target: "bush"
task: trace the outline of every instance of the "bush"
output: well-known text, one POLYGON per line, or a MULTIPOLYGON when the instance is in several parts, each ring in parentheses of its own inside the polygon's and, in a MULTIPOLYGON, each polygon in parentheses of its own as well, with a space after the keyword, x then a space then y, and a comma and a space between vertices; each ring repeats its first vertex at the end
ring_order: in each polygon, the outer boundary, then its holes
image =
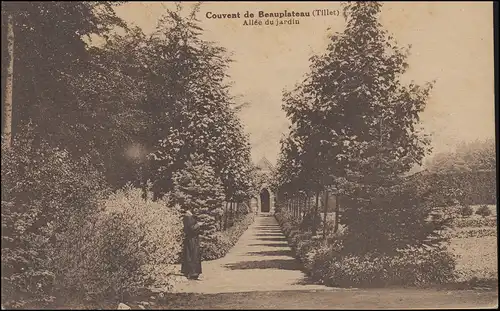
POLYGON ((123 296, 157 280, 163 264, 170 264, 180 250, 181 223, 178 214, 166 207, 166 202, 153 203, 150 198, 146 202, 141 196, 142 190, 128 188, 108 197, 109 192, 104 179, 87 158, 72 159, 66 151, 53 148, 43 143, 37 146, 29 138, 15 141, 12 150, 2 150, 2 305, 6 307, 21 307, 26 304, 37 307, 60 298, 75 299, 123 296))
POLYGON ((61 263, 55 258, 61 258, 64 254, 71 256, 64 247, 68 242, 68 237, 77 232, 88 220, 90 215, 95 215, 99 210, 98 202, 105 196, 108 190, 104 179, 87 158, 71 159, 66 151, 53 148, 42 142, 37 144, 27 136, 14 141, 11 149, 2 151, 2 201, 1 205, 2 223, 2 305, 8 307, 19 307, 28 302, 45 302, 53 300, 60 281, 64 276, 60 275, 61 263))
POLYGON ((361 256, 334 254, 327 249, 314 257, 313 269, 315 270, 312 275, 317 279, 322 280, 326 285, 344 287, 382 287, 391 285, 404 286, 419 286, 433 284, 443 284, 455 280, 454 270, 456 262, 454 257, 445 250, 440 248, 432 249, 421 248, 419 249, 407 249, 394 256, 389 256, 377 254, 366 254, 361 256))
POLYGON ((302 231, 311 230, 315 225, 319 228, 322 228, 322 224, 323 220, 321 216, 320 217, 319 213, 308 212, 303 219, 300 224, 300 228, 302 231))
POLYGON ((169 202, 165 200, 153 202, 151 193, 144 199, 142 190, 129 186, 112 194, 103 204, 104 210, 95 219, 76 234, 71 239, 80 243, 66 246, 71 255, 63 254, 67 261, 60 257, 59 262, 64 262, 65 269, 61 274, 65 276, 61 285, 75 292, 85 293, 86 298, 100 299, 104 297, 114 299, 122 299, 126 296, 134 295, 145 287, 152 286, 166 286, 162 282, 166 277, 168 271, 167 267, 175 262, 181 252, 183 232, 180 213, 177 209, 170 207, 169 202))
POLYGON ((467 205, 465 205, 461 207, 459 212, 462 217, 467 217, 471 216, 474 212, 474 211, 471 206, 467 205))
POLYGON ((397 183, 393 181, 391 185, 379 185, 362 187, 343 197, 343 203, 342 222, 346 227, 343 238, 346 252, 351 254, 378 253, 393 254, 399 249, 403 249, 409 246, 419 247, 424 246, 437 246, 443 241, 439 232, 448 228, 452 219, 431 217, 435 212, 435 207, 427 192, 429 190, 414 188, 412 183, 405 182, 397 183))
POLYGON ((290 228, 287 235, 297 258, 301 260, 308 274, 315 280, 329 286, 352 287, 378 287, 391 285, 408 286, 419 286, 423 285, 449 282, 454 280, 455 265, 456 261, 454 257, 443 248, 439 247, 433 248, 408 248, 404 250, 400 250, 392 256, 370 253, 362 255, 347 254, 343 245, 343 233, 328 237, 326 241, 312 236, 310 232, 300 233, 294 229, 292 224, 286 221, 287 215, 279 212, 275 217, 283 228, 290 228))
POLYGON ((477 209, 476 214, 481 216, 484 217, 490 216, 492 214, 491 211, 487 205, 483 204, 477 209))
POLYGON ((224 231, 216 233, 214 238, 211 243, 205 243, 202 247, 202 260, 213 260, 224 257, 228 252, 237 242, 241 236, 248 228, 253 222, 256 216, 252 213, 248 213, 242 220, 235 222, 233 226, 224 231))

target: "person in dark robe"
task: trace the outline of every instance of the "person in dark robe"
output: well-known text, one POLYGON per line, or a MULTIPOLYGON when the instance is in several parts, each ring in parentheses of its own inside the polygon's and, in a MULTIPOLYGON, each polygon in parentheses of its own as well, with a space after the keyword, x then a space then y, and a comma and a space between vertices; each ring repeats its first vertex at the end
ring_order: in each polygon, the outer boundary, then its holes
POLYGON ((201 255, 199 242, 199 238, 200 228, 201 224, 196 221, 191 211, 187 210, 185 213, 183 220, 184 230, 183 257, 182 256, 181 273, 183 274, 189 279, 198 279, 200 274, 202 273, 201 260, 201 255))

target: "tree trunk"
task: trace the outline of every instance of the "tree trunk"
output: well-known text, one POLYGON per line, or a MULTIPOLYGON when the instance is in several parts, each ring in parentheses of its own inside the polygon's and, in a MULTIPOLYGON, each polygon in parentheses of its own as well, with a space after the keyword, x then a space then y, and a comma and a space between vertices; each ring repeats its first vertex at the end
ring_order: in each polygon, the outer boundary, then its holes
POLYGON ((293 209, 295 213, 295 219, 299 218, 298 217, 297 209, 298 210, 297 206, 298 208, 297 204, 297 200, 296 196, 293 200, 293 207, 294 205, 293 209))
POLYGON ((297 220, 300 220, 300 202, 298 197, 296 198, 295 199, 295 212, 297 215, 297 220))
POLYGON ((309 197, 307 194, 304 199, 304 210, 302 212, 302 218, 303 220, 306 215, 308 206, 307 204, 307 200, 309 199, 309 197))
POLYGON ((336 199, 335 217, 335 219, 334 232, 337 233, 339 225, 339 219, 340 201, 340 195, 337 194, 336 199))
POLYGON ((297 218, 297 200, 295 196, 294 201, 294 210, 295 218, 297 218))
POLYGON ((300 222, 300 197, 297 197, 296 202, 297 200, 297 218, 300 222))
POLYGON ((324 209, 324 213, 323 230, 323 238, 326 239, 327 231, 327 215, 328 205, 329 195, 328 191, 325 191, 325 196, 324 209))
POLYGON ((239 204, 241 203, 237 202, 236 201, 235 213, 235 217, 238 218, 239 216, 239 209, 240 211, 239 204))
POLYGON ((2 144, 4 144, 5 148, 10 149, 12 142, 12 122, 13 100, 13 95, 14 53, 14 23, 12 13, 7 14, 7 56, 8 60, 6 72, 6 77, 4 97, 4 110, 3 112, 4 116, 2 134, 2 144))
POLYGON ((229 226, 232 227, 234 223, 234 203, 232 202, 230 202, 229 218, 230 222, 229 220, 229 226))
POLYGON ((299 197, 298 200, 298 215, 299 223, 302 219, 302 209, 303 211, 302 205, 302 201, 299 197))
POLYGON ((229 202, 226 202, 225 206, 224 217, 224 230, 226 230, 228 225, 228 206, 229 202))
POLYGON ((219 231, 223 231, 224 229, 224 213, 222 213, 219 217, 219 231))
POLYGON ((312 234, 314 237, 317 233, 316 214, 317 216, 319 204, 319 191, 317 191, 316 194, 316 202, 313 213, 312 214, 312 222, 313 226, 312 230, 312 234))

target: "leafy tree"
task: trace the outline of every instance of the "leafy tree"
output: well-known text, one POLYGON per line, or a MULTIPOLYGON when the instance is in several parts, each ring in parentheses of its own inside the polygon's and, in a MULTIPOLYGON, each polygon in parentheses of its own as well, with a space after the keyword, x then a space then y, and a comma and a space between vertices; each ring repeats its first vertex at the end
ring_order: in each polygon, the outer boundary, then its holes
MULTIPOLYGON (((73 3, 51 2, 1 3, 6 13, 12 15, 14 32, 16 37, 13 103, 13 122, 12 131, 14 136, 27 130, 28 123, 33 127, 35 145, 44 139, 51 145, 67 149, 74 158, 90 154, 93 165, 99 166, 116 188, 134 178, 134 168, 124 156, 126 147, 137 142, 146 123, 144 109, 140 106, 145 102, 144 79, 147 75, 142 65, 146 57, 137 57, 141 44, 134 45, 145 38, 137 29, 128 30, 126 35, 109 37, 109 32, 119 26, 127 30, 126 24, 116 16, 113 7, 121 2, 79 2, 73 3), (104 48, 98 48, 89 44, 94 35, 107 39, 104 48)), ((2 84, 5 79, 4 65, 9 59, 2 57, 2 84)), ((2 26, 2 49, 6 48, 6 34, 2 26)))
MULTIPOLYGON (((30 121, 35 127, 38 137, 46 137, 51 144, 68 147, 70 151, 81 155, 87 151, 89 138, 94 134, 85 124, 98 124, 88 102, 81 96, 79 78, 88 74, 90 56, 85 38, 94 35, 105 35, 116 26, 126 27, 124 23, 117 17, 112 7, 118 3, 110 2, 2 2, 2 14, 10 14, 13 19, 13 26, 16 40, 15 44, 14 61, 15 67, 13 81, 15 86, 13 90, 13 135, 22 132, 30 121), (83 118, 91 121, 82 122, 83 118)), ((6 45, 6 28, 2 21, 2 56, 6 45)), ((6 57, 2 57, 2 85, 5 78, 4 68, 7 61, 6 57)))
POLYGON ((175 172, 182 169, 189 158, 194 154, 201 156, 211 165, 216 175, 223 183, 226 200, 242 201, 252 189, 250 152, 248 138, 244 135, 243 128, 235 113, 233 99, 229 96, 226 71, 229 60, 225 55, 225 50, 201 39, 195 16, 196 9, 188 18, 181 18, 179 9, 177 12, 169 11, 161 21, 152 42, 157 55, 162 55, 158 70, 167 73, 162 79, 168 87, 164 87, 161 97, 168 109, 166 113, 168 119, 163 122, 164 130, 152 156, 154 165, 157 169, 154 178, 156 182, 156 193, 168 193, 171 189, 170 180, 175 172))
POLYGON ((184 169, 174 172, 172 180, 174 186, 171 195, 173 202, 179 204, 182 209, 191 209, 193 213, 202 224, 201 228, 202 246, 215 241, 215 233, 217 230, 217 217, 220 212, 219 210, 223 204, 224 196, 222 183, 217 177, 210 164, 205 162, 202 156, 198 155, 192 155, 190 160, 187 161, 184 169))
POLYGON ((454 152, 444 152, 436 154, 433 157, 426 161, 425 166, 428 171, 434 173, 472 172, 473 171, 494 171, 496 167, 495 139, 487 139, 483 141, 478 140, 471 142, 460 144, 454 152))
POLYGON ((45 302, 52 299, 58 282, 57 278, 63 277, 58 273, 60 269, 55 258, 65 258, 67 248, 61 247, 66 243, 77 243, 82 241, 69 241, 72 231, 79 230, 93 218, 99 210, 98 204, 107 194, 109 190, 101 175, 91 164, 87 156, 75 162, 67 151, 53 148, 43 141, 37 145, 33 143, 33 134, 29 131, 14 138, 11 149, 2 151, 2 305, 16 307, 23 303, 31 301, 45 302))
POLYGON ((98 151, 102 166, 105 171, 109 181, 116 187, 120 187, 130 181, 144 183, 150 175, 150 166, 146 155, 152 151, 162 132, 169 124, 168 114, 169 104, 160 105, 160 93, 165 88, 158 76, 158 58, 153 56, 154 47, 150 37, 146 36, 139 28, 131 28, 123 35, 116 34, 110 37, 102 47, 94 47, 90 49, 92 70, 86 79, 82 91, 92 103, 98 103, 93 109, 94 113, 100 117, 101 124, 94 128, 95 135, 92 146, 98 151))
POLYGON ((353 248, 346 250, 352 252, 392 252, 406 245, 436 244, 441 241, 434 233, 445 224, 441 223, 428 224, 424 221, 431 212, 430 206, 417 198, 422 194, 416 193, 401 178, 430 151, 428 138, 418 130, 419 114, 424 108, 432 87, 432 82, 422 86, 413 84, 403 85, 399 79, 408 67, 407 61, 408 49, 400 48, 378 21, 381 4, 377 2, 347 2, 344 6, 344 15, 348 24, 343 32, 332 34, 326 53, 311 58, 310 71, 302 83, 284 96, 284 107, 295 128, 300 153, 296 156, 304 163, 302 167, 314 187, 320 190, 327 188, 336 192, 342 192, 347 198, 342 220, 348 227, 345 238, 353 248))

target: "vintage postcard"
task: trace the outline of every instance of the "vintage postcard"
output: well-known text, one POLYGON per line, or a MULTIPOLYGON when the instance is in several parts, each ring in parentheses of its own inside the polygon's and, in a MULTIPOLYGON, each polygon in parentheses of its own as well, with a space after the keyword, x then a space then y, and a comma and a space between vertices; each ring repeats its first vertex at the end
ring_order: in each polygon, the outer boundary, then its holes
POLYGON ((398 2, 368 1, 290 2, 2 1, 2 287, 1 309, 421 309, 498 308, 497 191, 494 70, 494 2, 398 2))

